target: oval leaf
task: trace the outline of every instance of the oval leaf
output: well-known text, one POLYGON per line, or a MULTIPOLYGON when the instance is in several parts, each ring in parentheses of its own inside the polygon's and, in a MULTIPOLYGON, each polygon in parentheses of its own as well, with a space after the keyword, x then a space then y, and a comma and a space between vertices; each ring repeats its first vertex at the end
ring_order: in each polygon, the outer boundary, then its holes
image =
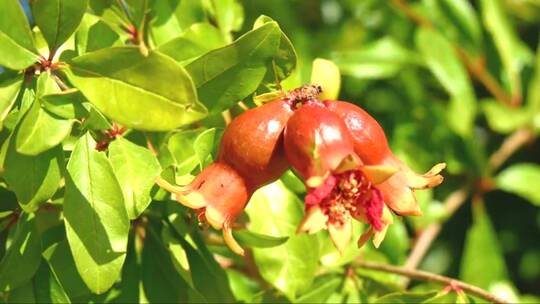
POLYGON ((30 109, 25 115, 22 121, 16 136, 16 148, 19 153, 30 155, 36 155, 45 151, 59 144, 71 133, 72 121, 63 119, 51 114, 41 107, 39 100, 36 100, 30 109))
POLYGON ((113 120, 125 126, 137 129, 159 131, 170 130, 203 118, 206 114, 206 110, 197 100, 197 95, 191 79, 184 69, 172 59, 156 52, 152 52, 146 57, 142 55, 137 47, 113 47, 86 54, 73 59, 70 68, 66 71, 70 80, 85 96, 92 103, 104 114, 113 120))
POLYGON ((540 206, 540 193, 538 190, 538 181, 540 181, 540 165, 529 163, 522 163, 513 165, 499 173, 496 179, 497 186, 502 190, 516 194, 526 199, 535 205, 540 206))
POLYGON ((251 247, 264 248, 268 248, 278 246, 285 243, 290 237, 276 237, 257 233, 246 230, 241 230, 239 231, 235 231, 234 234, 235 237, 242 245, 251 247))
POLYGON ((23 10, 18 0, 0 0, 0 64, 11 69, 18 70, 23 69, 35 63, 38 59, 37 52, 32 34, 23 10))
POLYGON ((463 136, 469 136, 473 128, 473 124, 476 113, 476 99, 470 79, 465 69, 456 54, 450 42, 443 36, 439 33, 431 29, 420 28, 416 34, 415 40, 417 47, 424 57, 430 70, 448 92, 451 96, 451 100, 448 111, 449 124, 456 133, 463 136))
POLYGON ((32 278, 38 269, 41 259, 41 241, 35 223, 34 215, 24 213, 19 219, 16 228, 13 240, 11 244, 0 263, 0 290, 3 291, 14 289, 22 285, 32 278))
POLYGON ((16 100, 21 87, 22 82, 23 78, 20 74, 19 76, 8 78, 2 77, 0 80, 0 126, 10 111, 14 104, 16 100))
POLYGON ((62 92, 45 95, 41 97, 42 106, 49 112, 65 119, 73 119, 80 118, 84 117, 88 115, 88 110, 83 106, 84 98, 78 90, 74 89, 70 89, 62 92))
POLYGON ((258 190, 253 196, 246 210, 251 221, 249 227, 251 231, 276 237, 290 237, 287 242, 277 247, 261 249, 254 248, 255 261, 263 278, 285 294, 289 299, 294 300, 298 293, 308 288, 311 284, 316 272, 319 258, 319 244, 316 235, 296 234, 296 227, 299 223, 303 215, 301 203, 296 196, 286 189, 281 182, 275 182, 258 190))
POLYGON ((59 146, 36 155, 24 155, 18 152, 17 153, 15 139, 17 134, 15 132, 8 144, 4 165, 5 169, 4 177, 11 190, 16 194, 18 202, 25 211, 32 212, 36 210, 40 204, 51 198, 56 191, 60 183, 64 162, 63 149, 59 146))
POLYGON ((162 53, 167 55, 179 62, 183 64, 193 59, 210 51, 224 46, 226 43, 220 31, 211 25, 206 23, 198 23, 193 25, 179 36, 168 42, 160 46, 157 50, 162 53))
POLYGON ((155 183, 155 178, 161 173, 161 167, 155 156, 149 150, 135 144, 123 138, 118 138, 109 145, 109 157, 114 171, 122 189, 124 196, 127 212, 130 219, 137 218, 146 208, 151 203, 150 191, 155 183))
POLYGON ((54 51, 68 39, 78 27, 87 8, 88 0, 34 0, 32 3, 32 14, 36 23, 48 44, 51 51, 54 51))
POLYGON ((64 219, 67 237, 75 262, 77 269, 87 286, 95 293, 102 293, 111 287, 120 275, 122 265, 126 255, 126 250, 129 228, 129 222, 124 203, 123 194, 109 162, 104 153, 95 150, 95 141, 87 134, 80 138, 75 147, 67 167, 66 186, 64 202, 64 219))
POLYGON ((225 110, 255 91, 263 79, 267 71, 266 66, 275 55, 279 47, 281 32, 276 22, 269 22, 243 35, 233 43, 224 47, 210 52, 198 58, 186 66, 197 87, 201 101, 210 109, 211 113, 219 113, 225 110))

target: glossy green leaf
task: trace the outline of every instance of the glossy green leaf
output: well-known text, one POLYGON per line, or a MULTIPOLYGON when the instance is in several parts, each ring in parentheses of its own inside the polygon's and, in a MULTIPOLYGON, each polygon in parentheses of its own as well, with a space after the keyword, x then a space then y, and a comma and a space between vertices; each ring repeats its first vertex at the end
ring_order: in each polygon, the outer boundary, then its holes
POLYGON ((404 68, 410 65, 417 65, 421 62, 419 56, 413 53, 405 48, 392 38, 384 38, 375 41, 356 50, 345 51, 333 53, 332 59, 338 66, 342 74, 351 76, 360 79, 381 79, 393 77, 404 68))
POLYGON ((193 241, 192 243, 188 242, 176 229, 172 224, 168 224, 168 228, 171 233, 180 244, 184 250, 187 258, 191 275, 193 286, 200 294, 206 302, 231 302, 235 300, 227 280, 227 276, 225 272, 215 260, 198 234, 194 231, 189 235, 193 241))
POLYGON ((42 153, 35 155, 24 155, 18 152, 17 153, 15 140, 17 133, 12 135, 7 148, 4 166, 5 166, 5 172, 4 177, 11 190, 16 194, 18 202, 25 211, 32 212, 36 210, 40 204, 51 198, 58 188, 62 175, 64 164, 64 155, 61 147, 57 146, 42 153))
POLYGON ((40 99, 42 103, 43 108, 48 112, 62 118, 67 119, 79 119, 88 115, 88 111, 83 104, 84 98, 82 94, 78 90, 74 89, 68 89, 70 90, 63 91, 59 93, 55 93, 42 96, 40 99))
POLYGON ((38 57, 37 52, 32 34, 25 15, 18 0, 0 0, 0 65, 17 70, 23 69, 38 61, 38 57))
POLYGON ((437 295, 437 291, 430 292, 419 293, 409 292, 401 292, 388 294, 376 299, 375 303, 418 303, 423 302, 432 298, 437 295))
POLYGON ((516 194, 536 205, 540 207, 540 193, 537 186, 540 179, 540 165, 531 163, 518 163, 520 164, 515 164, 501 171, 496 178, 497 187, 502 190, 516 194))
POLYGON ((244 19, 243 8, 238 0, 208 0, 211 4, 209 7, 211 11, 215 18, 217 25, 224 34, 228 34, 233 31, 238 31, 241 27, 244 19))
POLYGON ((0 262, 0 290, 4 291, 14 289, 21 286, 32 278, 38 269, 41 259, 41 244, 40 237, 36 228, 34 214, 23 213, 19 219, 16 226, 13 240, 6 253, 0 262))
POLYGON ((32 3, 32 14, 36 23, 48 44, 50 50, 54 51, 66 41, 75 31, 79 25, 87 8, 88 0, 34 0, 32 3))
POLYGON ((72 303, 60 283, 58 279, 51 269, 47 262, 43 258, 40 265, 40 266, 33 280, 34 288, 34 292, 37 303, 72 303))
POLYGON ((120 137, 113 141, 109 146, 109 158, 117 178, 124 194, 124 199, 128 215, 130 219, 135 219, 142 213, 151 202, 150 191, 161 171, 161 167, 155 156, 149 150, 120 137))
POLYGON ((160 131, 170 130, 203 118, 206 114, 206 110, 197 100, 197 95, 192 81, 184 69, 172 59, 156 52, 151 52, 146 58, 142 55, 137 47, 113 47, 86 54, 73 59, 67 74, 69 78, 73 83, 84 95, 92 103, 105 115, 115 121, 125 126, 138 129, 160 131))
POLYGON ((61 285, 70 298, 74 300, 89 295, 91 292, 85 284, 77 270, 67 239, 65 239, 55 244, 44 250, 43 256, 49 264, 52 272, 55 274, 61 285))
POLYGON ((343 278, 336 276, 326 275, 317 278, 310 290, 302 295, 296 299, 295 303, 313 303, 326 301, 338 288, 343 282, 343 278))
POLYGON ((187 289, 189 288, 186 283, 176 271, 170 256, 156 232, 152 226, 147 232, 142 253, 142 263, 141 267, 142 283, 147 299, 152 303, 160 303, 187 302, 187 289))
POLYGON ((15 77, 10 77, 8 78, 4 77, 0 78, 0 125, 1 125, 13 106, 17 98, 19 92, 21 88, 22 80, 22 75, 19 75, 15 77))
POLYGON ((99 152, 94 149, 95 142, 90 135, 86 134, 79 139, 73 151, 67 166, 66 186, 64 202, 64 218, 67 236, 77 269, 87 286, 95 293, 102 293, 111 287, 119 276, 125 258, 129 227, 129 222, 124 203, 122 191, 114 174, 111 165, 103 152, 99 152))
POLYGON ((166 1, 152 1, 152 15, 154 19, 152 25, 151 30, 152 36, 157 45, 163 44, 180 35, 193 24, 206 21, 207 17, 201 0, 170 0, 166 1))
POLYGON ((241 301, 247 303, 259 303, 262 301, 258 301, 261 292, 261 288, 258 283, 251 278, 235 270, 227 269, 227 276, 230 283, 231 289, 237 301, 241 301))
POLYGON ((249 231, 250 230, 239 230, 234 232, 234 237, 238 240, 241 245, 249 247, 264 248, 269 248, 281 245, 285 243, 290 237, 276 237, 268 235, 261 234, 249 231))
POLYGON ((93 15, 85 14, 83 18, 80 26, 75 35, 75 44, 77 52, 80 55, 90 52, 109 47, 123 45, 122 39, 128 39, 127 34, 121 36, 120 34, 115 31, 106 23, 99 18, 93 15))
POLYGON ((471 3, 465 0, 445 0, 437 1, 431 0, 426 2, 428 3, 429 13, 433 14, 432 20, 439 25, 440 30, 452 39, 462 44, 467 48, 477 52, 481 50, 483 41, 482 32, 479 19, 471 3))
POLYGON ((266 66, 275 55, 279 46, 281 34, 279 27, 276 22, 270 22, 245 34, 229 45, 212 51, 196 59, 185 67, 193 79, 198 91, 200 99, 208 108, 211 113, 218 113, 229 108, 256 90, 266 74, 266 66))
POLYGON ((15 141, 17 152, 27 155, 37 155, 58 145, 70 134, 73 121, 67 120, 50 113, 42 108, 40 100, 36 100, 21 122, 15 141))
POLYGON ((284 244, 271 248, 253 248, 255 261, 263 278, 286 295, 289 299, 294 300, 299 293, 306 291, 313 281, 319 260, 319 245, 316 235, 296 234, 296 229, 303 216, 302 204, 297 197, 286 189, 281 182, 276 182, 258 190, 253 196, 246 210, 250 220, 249 230, 253 232, 278 237, 290 237, 284 244))
MULTIPOLYGON (((271 63, 267 67, 267 74, 265 77, 265 81, 272 83, 283 80, 290 76, 297 65, 297 56, 296 51, 290 40, 284 32, 280 30, 281 36, 278 50, 271 63)), ((267 23, 274 22, 274 20, 267 16, 262 15, 255 21, 253 29, 255 29, 267 23)))
POLYGON ((481 105, 490 128, 495 131, 504 134, 508 134, 530 123, 532 119, 532 112, 524 108, 520 108, 510 107, 495 100, 485 100, 481 105))
POLYGON ((206 23, 197 23, 190 27, 180 35, 157 48, 158 51, 169 56, 182 64, 187 64, 192 60, 212 50, 225 46, 226 43, 221 33, 218 29, 206 23))
POLYGON ((480 0, 480 6, 482 15, 482 19, 486 29, 492 37, 504 67, 506 75, 505 81, 510 89, 511 95, 515 98, 522 98, 521 88, 522 86, 521 72, 526 65, 532 62, 532 54, 525 44, 521 41, 513 26, 501 0, 480 0))
POLYGON ((449 123, 453 130, 460 135, 466 137, 471 135, 471 133, 476 113, 476 100, 473 88, 469 77, 465 69, 461 63, 449 41, 442 35, 431 29, 420 28, 417 32, 415 39, 416 45, 422 54, 430 70, 450 95, 451 99, 448 110, 448 117, 449 123))
POLYGON ((460 278, 466 282, 477 286, 481 288, 488 289, 491 284, 507 279, 508 273, 499 243, 498 235, 494 229, 489 217, 481 203, 474 206, 474 223, 467 233, 463 255, 461 262, 460 278))
POLYGON ((198 135, 193 144, 193 148, 198 159, 199 163, 202 167, 207 159, 210 155, 214 146, 214 142, 216 133, 216 129, 212 128, 204 131, 198 135))

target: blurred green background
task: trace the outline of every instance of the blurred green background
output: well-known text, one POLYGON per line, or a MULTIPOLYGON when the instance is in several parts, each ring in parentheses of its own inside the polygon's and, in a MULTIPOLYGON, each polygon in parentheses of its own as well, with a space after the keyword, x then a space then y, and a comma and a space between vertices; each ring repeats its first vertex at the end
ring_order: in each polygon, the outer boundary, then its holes
POLYGON ((343 77, 340 99, 354 102, 368 110, 384 127, 394 152, 403 157, 407 163, 420 172, 443 160, 448 164, 445 183, 433 191, 419 193, 426 217, 411 221, 407 228, 412 236, 417 235, 432 222, 446 218, 443 203, 450 193, 461 187, 469 188, 465 204, 449 217, 422 262, 420 268, 449 276, 475 280, 485 289, 501 278, 512 282, 521 294, 540 294, 540 211, 538 198, 540 191, 540 146, 538 141, 539 109, 538 48, 540 28, 540 1, 470 1, 428 0, 424 1, 332 0, 251 0, 243 2, 245 13, 244 32, 261 13, 270 16, 277 21, 293 43, 298 54, 300 71, 285 83, 291 87, 309 81, 312 59, 319 57, 333 60, 340 68, 343 77), (536 130, 498 169, 490 168, 489 158, 514 131, 523 129, 536 130), (470 65, 478 64, 510 101, 519 99, 519 105, 510 107, 486 86, 487 82, 467 69, 467 59, 470 65), (473 206, 478 206, 477 221, 486 214, 493 228, 473 224, 473 206), (480 241, 466 239, 473 226, 480 241), (480 278, 460 269, 475 266, 480 278), (422 37, 419 31, 430 31, 422 37), (458 56, 461 51, 468 59, 458 56), (512 173, 499 178, 501 173, 512 173))

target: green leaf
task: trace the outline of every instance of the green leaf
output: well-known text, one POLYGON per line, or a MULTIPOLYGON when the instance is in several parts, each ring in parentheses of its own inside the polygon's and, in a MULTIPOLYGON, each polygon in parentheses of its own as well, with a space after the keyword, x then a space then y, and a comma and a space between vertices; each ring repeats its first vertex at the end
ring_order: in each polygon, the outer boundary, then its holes
POLYGON ((42 108, 40 100, 36 100, 30 109, 25 115, 21 123, 15 139, 17 152, 27 155, 37 155, 58 145, 70 134, 73 121, 63 119, 48 112, 42 108))
POLYGON ((16 70, 23 69, 38 61, 38 57, 37 52, 32 34, 25 15, 18 0, 0 0, 0 65, 16 70))
POLYGON ((437 295, 437 291, 430 292, 417 293, 411 292, 398 292, 389 294, 376 299, 375 303, 418 303, 423 302, 432 298, 437 295))
POLYGON ((204 165, 206 160, 210 155, 214 146, 214 142, 216 131, 215 127, 211 129, 208 129, 199 134, 195 140, 193 144, 193 148, 198 159, 201 169, 204 165))
POLYGON ((84 282, 77 270, 74 259, 70 250, 67 239, 63 239, 63 240, 55 244, 44 250, 43 255, 51 267, 51 271, 55 274, 60 283, 60 284, 71 299, 77 299, 88 295, 91 293, 84 282))
POLYGON ((36 23, 48 44, 51 51, 54 52, 60 46, 75 32, 81 21, 88 5, 88 0, 34 0, 32 3, 32 14, 36 23))
POLYGON ((491 284, 507 279, 508 275, 506 266, 499 243, 497 234, 493 227, 488 215, 482 204, 474 204, 474 219, 473 226, 468 230, 461 265, 460 274, 460 278, 466 282, 477 286, 481 288, 488 289, 491 284))
POLYGON ((67 166, 66 186, 64 202, 64 218, 67 236, 77 269, 87 286, 95 293, 102 293, 111 287, 119 276, 126 254, 126 250, 129 228, 129 222, 124 203, 122 191, 114 174, 111 165, 103 152, 99 152, 94 149, 95 141, 87 133, 78 140, 67 166))
POLYGON ((203 241, 196 231, 191 231, 190 236, 194 244, 187 242, 184 238, 169 221, 167 227, 185 251, 191 273, 192 281, 194 287, 207 302, 216 302, 225 303, 234 301, 233 295, 227 280, 227 276, 225 272, 215 260, 203 241))
POLYGON ((429 12, 435 15, 431 18, 447 36, 468 48, 478 53, 482 48, 483 39, 482 32, 479 20, 471 3, 465 0, 447 0, 437 1, 432 0, 428 1, 427 0, 429 12))
POLYGON ((393 77, 404 68, 410 65, 418 65, 420 62, 417 54, 413 53, 405 48, 392 38, 382 38, 360 48, 361 49, 333 53, 332 59, 338 66, 342 74, 351 76, 360 79, 381 79, 393 77))
POLYGON ((295 303, 314 303, 318 302, 321 303, 327 300, 338 288, 343 282, 343 278, 336 276, 329 275, 325 275, 317 278, 310 290, 301 296, 296 299, 295 303))
POLYGON ((257 300, 261 292, 261 288, 258 283, 253 280, 253 279, 238 271, 230 269, 226 269, 227 276, 230 283, 231 289, 235 297, 238 302, 251 303, 260 303, 262 302, 257 300))
POLYGON ((84 96, 76 89, 70 89, 62 92, 45 95, 40 98, 43 108, 48 112, 55 115, 65 119, 79 119, 88 115, 88 111, 83 105, 84 100, 84 96))
POLYGON ((80 55, 90 52, 109 47, 123 45, 122 39, 128 39, 127 34, 121 35, 113 30, 110 26, 99 18, 93 15, 85 14, 83 18, 80 26, 75 35, 75 44, 77 52, 80 55))
POLYGON ((212 50, 225 46, 227 44, 218 29, 207 23, 198 23, 193 25, 177 37, 158 47, 157 51, 169 56, 183 65, 189 63, 194 59, 212 50))
MULTIPOLYGON (((266 77, 265 75, 265 80, 271 83, 277 81, 283 80, 292 74, 297 65, 297 55, 293 45, 290 40, 280 28, 281 36, 278 51, 274 57, 272 63, 268 65, 267 69, 268 69, 266 77)), ((262 15, 255 21, 253 28, 255 29, 263 25, 275 21, 268 16, 262 15)))
POLYGON ((497 187, 502 190, 516 194, 524 198, 534 204, 540 207, 540 193, 537 186, 540 179, 540 165, 532 163, 522 163, 518 164, 515 164, 501 171, 496 178, 497 187))
POLYGON ((201 0, 171 0, 167 1, 153 1, 151 13, 153 16, 153 21, 151 29, 152 36, 157 45, 161 45, 180 35, 193 24, 206 21, 207 17, 201 0))
POLYGON ((13 240, 6 253, 0 262, 0 290, 3 291, 11 290, 21 286, 32 278, 38 269, 41 259, 41 244, 40 237, 36 228, 34 214, 23 213, 19 218, 14 235, 13 240))
POLYGON ((4 177, 11 190, 16 193, 17 199, 23 210, 27 212, 34 212, 40 204, 51 198, 58 188, 62 175, 64 164, 64 155, 61 147, 57 146, 42 153, 30 156, 17 152, 15 140, 17 133, 12 135, 8 145, 4 164, 5 168, 5 172, 4 177))
POLYGON ((239 241, 241 245, 250 247, 263 248, 269 248, 278 246, 284 244, 290 237, 276 237, 268 235, 261 234, 249 231, 250 230, 240 230, 234 232, 234 237, 239 241))
POLYGON ((46 261, 42 259, 40 266, 33 280, 36 303, 72 303, 64 290, 55 274, 54 274, 46 261))
POLYGON ((303 216, 302 204, 295 195, 286 189, 281 182, 275 182, 258 190, 253 196, 246 210, 250 220, 249 230, 253 232, 278 237, 289 237, 287 242, 277 247, 260 249, 253 248, 255 261, 263 278, 287 296, 291 301, 295 299, 296 295, 306 290, 311 285, 317 269, 319 257, 319 244, 316 235, 296 234, 296 228, 303 216))
POLYGON ((161 173, 161 167, 155 156, 147 149, 137 145, 121 137, 113 141, 109 146, 109 158, 117 178, 124 194, 124 199, 128 215, 130 219, 135 219, 142 213, 151 202, 150 191, 155 183, 155 178, 161 173))
POLYGON ((488 123, 491 129, 499 133, 508 134, 530 123, 532 119, 532 112, 525 108, 518 108, 505 105, 495 100, 484 100, 481 105, 486 117, 488 123))
POLYGON ((276 22, 270 22, 245 34, 229 45, 212 51, 191 62, 186 68, 193 79, 198 91, 200 99, 209 109, 211 113, 218 113, 229 108, 256 90, 266 74, 266 66, 275 55, 279 46, 281 34, 279 27, 276 22))
POLYGON ((142 55, 137 47, 114 47, 96 51, 74 58, 67 73, 69 78, 73 83, 84 95, 92 103, 105 115, 115 121, 130 128, 158 131, 170 130, 203 118, 206 114, 206 110, 197 100, 197 95, 190 77, 180 65, 170 58, 157 52, 152 52, 146 57, 142 55))
POLYGON ((415 41, 418 48, 426 61, 428 67, 441 84, 451 96, 451 101, 448 110, 448 116, 450 127, 458 134, 465 137, 470 136, 473 129, 473 125, 476 113, 476 100, 471 82, 469 76, 456 55, 452 46, 446 38, 432 29, 420 28, 416 33, 415 41))
POLYGON ((36 303, 32 281, 27 281, 25 284, 9 292, 7 296, 7 303, 36 303))
POLYGON ((525 44, 521 41, 510 21, 509 17, 506 12, 502 1, 498 0, 480 0, 480 6, 482 15, 482 19, 486 29, 492 37, 504 67, 506 75, 505 80, 509 87, 513 97, 521 98, 522 94, 521 72, 524 66, 532 62, 532 54, 525 44))
POLYGON ((147 228, 147 237, 145 238, 144 245, 142 252, 142 263, 141 267, 142 283, 145 293, 150 303, 160 303, 187 302, 187 289, 189 288, 186 283, 176 271, 170 256, 153 227, 147 228))
POLYGON ((19 76, 7 78, 5 77, 0 78, 0 129, 3 124, 4 120, 14 105, 21 87, 23 79, 23 75, 17 75, 19 76))
POLYGON ((238 0, 210 0, 210 4, 209 8, 212 14, 214 15, 217 25, 224 34, 227 35, 233 31, 237 31, 241 29, 244 17, 243 10, 242 6, 238 0))

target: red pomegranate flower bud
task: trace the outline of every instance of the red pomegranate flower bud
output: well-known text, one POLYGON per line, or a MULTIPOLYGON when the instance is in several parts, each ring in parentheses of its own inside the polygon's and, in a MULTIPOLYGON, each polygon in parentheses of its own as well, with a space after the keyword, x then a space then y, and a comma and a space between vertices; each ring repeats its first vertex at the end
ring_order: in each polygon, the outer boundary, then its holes
POLYGON ((401 215, 421 215, 421 211, 417 203, 413 190, 431 188, 436 186, 443 182, 443 178, 439 173, 447 166, 443 163, 437 164, 425 174, 418 174, 413 171, 393 154, 388 146, 387 140, 383 130, 376 120, 359 107, 353 104, 341 101, 323 101, 327 108, 341 117, 345 123, 354 140, 354 150, 366 165, 383 165, 398 168, 399 172, 383 183, 378 185, 378 189, 382 192, 385 202, 392 210, 401 215))
POLYGON ((286 157, 290 164, 301 177, 305 180, 308 187, 314 188, 322 184, 329 175, 334 172, 342 172, 355 167, 361 162, 354 152, 353 140, 346 128, 346 126, 339 116, 328 110, 321 103, 309 103, 301 106, 292 116, 289 120, 286 127, 284 140, 286 157))
POLYGON ((206 220, 214 229, 223 229, 224 240, 231 250, 238 254, 243 255, 244 251, 233 238, 231 227, 238 215, 242 212, 253 192, 262 186, 274 181, 280 177, 288 168, 282 141, 283 131, 287 121, 293 112, 291 99, 285 97, 245 112, 233 119, 224 132, 216 162, 204 169, 189 185, 182 187, 171 186, 161 180, 157 181, 162 187, 174 193, 175 198, 184 205, 197 211, 201 219, 206 220))
POLYGON ((364 166, 354 151, 354 142, 343 120, 337 115, 329 110, 321 103, 307 103, 300 107, 289 120, 285 132, 285 152, 290 163, 297 173, 304 178, 308 187, 308 192, 305 198, 306 214, 298 229, 299 232, 314 233, 324 228, 328 229, 333 242, 340 252, 343 252, 352 235, 352 218, 368 223, 371 227, 366 236, 375 235, 375 243, 377 247, 384 237, 387 227, 392 221, 392 217, 384 202, 384 197, 377 186, 397 172, 397 168, 385 166, 364 166))

